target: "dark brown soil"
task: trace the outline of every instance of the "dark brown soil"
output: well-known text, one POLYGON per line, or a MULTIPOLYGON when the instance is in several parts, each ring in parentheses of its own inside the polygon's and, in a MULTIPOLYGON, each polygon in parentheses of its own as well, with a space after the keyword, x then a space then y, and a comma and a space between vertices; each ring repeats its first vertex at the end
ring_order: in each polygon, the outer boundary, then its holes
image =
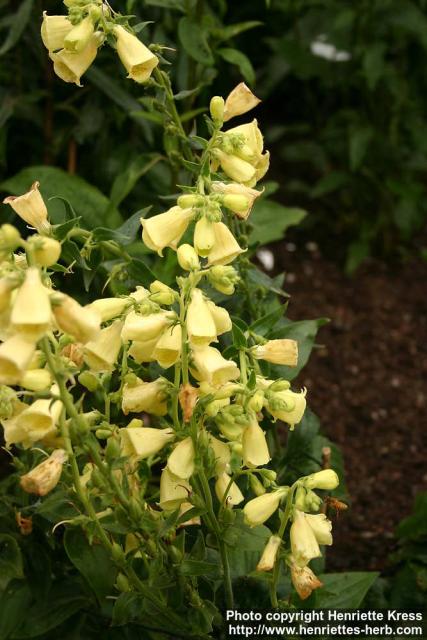
POLYGON ((426 287, 427 263, 415 260, 394 268, 373 261, 362 267, 353 278, 346 277, 335 264, 321 256, 315 245, 301 248, 285 243, 276 252, 276 268, 288 272, 285 288, 292 296, 288 314, 293 320, 328 316, 332 322, 320 330, 318 340, 323 346, 314 351, 309 364, 301 374, 298 382, 307 387, 310 406, 320 417, 325 434, 342 447, 352 508, 335 521, 335 543, 328 556, 328 570, 380 570, 385 568, 387 556, 396 548, 394 530, 399 521, 410 513, 416 493, 427 488, 427 294, 426 287))

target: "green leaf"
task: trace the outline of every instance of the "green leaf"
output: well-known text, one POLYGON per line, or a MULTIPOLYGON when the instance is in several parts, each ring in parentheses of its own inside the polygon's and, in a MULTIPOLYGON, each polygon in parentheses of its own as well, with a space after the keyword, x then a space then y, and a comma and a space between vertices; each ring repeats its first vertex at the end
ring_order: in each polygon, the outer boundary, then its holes
POLYGON ((53 593, 49 593, 49 595, 43 603, 38 603, 25 613, 23 626, 13 636, 14 640, 23 640, 29 638, 35 638, 56 628, 88 604, 87 598, 80 595, 64 595, 53 593))
POLYGON ((69 558, 74 565, 87 581, 95 593, 101 604, 113 590, 113 586, 116 578, 117 570, 113 564, 109 555, 105 549, 99 544, 90 544, 84 533, 80 530, 72 528, 66 530, 64 538, 64 547, 69 558))
POLYGON ((247 345, 247 341, 245 336, 243 332, 236 323, 233 322, 232 328, 233 342, 236 349, 244 349, 247 345))
POLYGON ((280 306, 271 312, 260 318, 256 321, 250 326, 250 331, 254 333, 258 334, 262 336, 266 336, 274 327, 278 322, 284 316, 285 308, 284 306, 280 306))
POLYGON ((313 198, 319 198, 334 192, 340 189, 345 186, 349 183, 349 175, 343 172, 335 171, 331 171, 326 175, 319 180, 311 191, 309 195, 313 198))
POLYGON ((350 133, 349 156, 350 167, 352 171, 357 171, 360 167, 364 159, 374 132, 371 127, 359 127, 355 129, 352 129, 350 133))
POLYGON ((355 609, 360 607, 368 591, 380 574, 376 572, 348 572, 350 573, 330 574, 319 575, 319 578, 324 586, 316 591, 315 600, 315 608, 328 609, 355 609))
POLYGON ((366 258, 370 255, 370 244, 368 240, 363 239, 359 239, 352 242, 349 246, 347 252, 345 269, 348 274, 352 274, 362 262, 366 258))
POLYGON ((0 48, 0 56, 2 56, 10 50, 19 40, 26 27, 31 15, 33 4, 33 0, 24 0, 20 5, 11 22, 11 27, 3 44, 0 48))
POLYGON ((371 91, 375 88, 384 71, 385 66, 384 59, 386 48, 384 43, 375 43, 366 50, 363 59, 363 67, 368 87, 371 91))
POLYGON ((213 30, 213 35, 221 41, 228 40, 246 31, 263 25, 263 22, 257 20, 253 20, 225 26, 219 29, 213 30))
POLYGON ((14 176, 1 183, 0 189, 14 195, 25 193, 35 181, 40 181, 40 191, 46 202, 51 220, 56 223, 64 222, 64 204, 55 196, 60 196, 70 202, 77 215, 81 216, 87 227, 92 228, 102 224, 115 225, 122 222, 122 218, 116 209, 111 209, 107 218, 105 214, 109 206, 109 200, 96 188, 78 176, 69 174, 59 168, 48 166, 32 166, 24 169, 14 176), (55 198, 49 202, 49 198, 55 198))
POLYGON ((145 0, 145 4, 149 6, 156 6, 168 9, 173 9, 185 12, 185 7, 184 0, 145 0))
POLYGON ((263 245, 282 239, 288 227, 298 225, 306 216, 307 212, 298 208, 292 208, 286 207, 274 201, 263 198, 256 203, 251 214, 250 221, 253 229, 250 235, 250 242, 255 243, 257 242, 263 245))
POLYGON ((187 559, 183 561, 179 567, 179 571, 181 575, 186 576, 202 576, 217 579, 221 577, 221 570, 219 564, 210 562, 187 559))
POLYGON ((31 601, 31 593, 27 584, 17 583, 13 583, 1 594, 0 601, 0 639, 5 640, 14 632, 19 628, 23 621, 23 617, 22 612, 27 609, 31 601))
POLYGON ((285 377, 289 380, 293 380, 305 366, 309 358, 319 328, 325 325, 329 320, 325 318, 321 318, 313 320, 308 320, 293 322, 285 318, 283 320, 284 326, 272 333, 270 338, 287 338, 296 340, 298 343, 298 362, 296 367, 292 367, 273 365, 270 369, 276 373, 279 377, 285 377))
POLYGON ((427 492, 420 494, 416 497, 414 511, 411 515, 401 521, 398 526, 396 532, 397 537, 404 539, 415 540, 420 537, 427 536, 427 492))
POLYGON ((245 54, 240 51, 236 49, 228 48, 222 48, 217 51, 220 56, 226 61, 238 67, 242 75, 247 82, 252 86, 255 82, 255 72, 251 63, 249 59, 245 54))
POLYGON ((178 33, 181 43, 188 55, 196 61, 205 66, 214 66, 214 59, 211 50, 209 46, 206 32, 202 27, 199 22, 196 22, 187 17, 183 17, 179 22, 178 27, 178 33))
POLYGON ((140 178, 153 168, 163 157, 159 154, 142 154, 128 164, 122 173, 118 174, 113 183, 110 195, 110 204, 107 213, 111 210, 115 210, 131 191, 140 178))
POLYGON ((20 548, 16 540, 11 535, 5 534, 0 534, 0 589, 4 589, 10 581, 15 578, 24 578, 23 567, 23 562, 20 548))

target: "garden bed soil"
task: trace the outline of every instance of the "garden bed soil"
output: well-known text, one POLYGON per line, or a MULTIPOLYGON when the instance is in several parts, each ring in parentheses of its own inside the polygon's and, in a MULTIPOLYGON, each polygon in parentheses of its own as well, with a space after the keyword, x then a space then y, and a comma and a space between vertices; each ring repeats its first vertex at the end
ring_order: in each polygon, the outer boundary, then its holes
POLYGON ((387 570, 387 557, 398 547, 394 532, 399 521, 410 513, 416 493, 427 488, 427 388, 427 304, 426 287, 427 263, 415 259, 395 268, 374 261, 364 264, 352 278, 345 276, 338 266, 321 255, 314 243, 300 247, 286 242, 273 247, 276 260, 275 270, 288 272, 284 288, 291 296, 288 316, 294 320, 327 316, 332 321, 320 330, 317 341, 321 346, 315 349, 308 364, 296 381, 298 385, 307 387, 309 404, 320 418, 324 433, 340 446, 343 453, 351 504, 350 509, 339 515, 334 524, 334 545, 328 552, 328 570, 387 570))

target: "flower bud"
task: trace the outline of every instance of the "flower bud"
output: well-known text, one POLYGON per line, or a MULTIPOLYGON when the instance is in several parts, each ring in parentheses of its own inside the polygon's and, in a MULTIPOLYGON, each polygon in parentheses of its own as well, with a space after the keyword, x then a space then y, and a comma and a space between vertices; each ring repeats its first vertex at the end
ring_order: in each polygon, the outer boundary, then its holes
POLYGON ((41 281, 39 270, 34 267, 30 267, 26 273, 24 282, 18 291, 14 302, 10 320, 12 329, 23 337, 31 341, 36 341, 46 333, 51 328, 51 307, 49 299, 48 291, 43 285, 41 281))
POLYGON ((162 368, 168 368, 173 365, 179 360, 182 348, 182 329, 180 323, 173 326, 166 328, 161 336, 158 340, 152 352, 152 356, 159 364, 162 368))
POLYGON ((41 496, 45 495, 55 488, 59 481, 62 471, 62 466, 67 459, 67 453, 62 449, 57 449, 48 458, 25 475, 21 476, 20 484, 23 490, 29 493, 33 493, 41 496))
POLYGON ((264 549, 261 557, 256 567, 256 571, 263 572, 267 572, 273 569, 276 561, 277 555, 281 545, 282 540, 279 536, 273 535, 269 539, 264 549))
POLYGON ((255 494, 256 496, 260 496, 266 493, 266 489, 257 477, 256 475, 252 474, 249 477, 249 482, 252 490, 255 494))
POLYGON ((144 427, 134 427, 132 428, 126 427, 119 430, 121 442, 122 455, 139 459, 144 459, 156 454, 170 442, 174 440, 175 436, 173 430, 169 428, 163 429, 144 427))
POLYGON ((150 298, 155 302, 161 305, 172 305, 176 299, 176 295, 175 291, 168 286, 157 280, 152 282, 150 286, 150 290, 151 294, 150 298))
POLYGON ((212 287, 226 295, 233 295, 235 288, 235 284, 239 282, 240 278, 236 270, 232 266, 217 265, 210 267, 208 274, 208 280, 212 287))
POLYGON ((173 475, 168 468, 165 468, 161 474, 160 485, 160 500, 159 504, 162 509, 167 511, 176 509, 184 502, 188 501, 188 498, 191 493, 191 485, 184 479, 179 478, 173 475))
POLYGON ((275 364, 296 367, 298 360, 298 344, 295 340, 289 339, 277 339, 271 340, 262 345, 258 345, 251 350, 253 355, 256 359, 262 359, 275 364))
POLYGON ((101 330, 95 339, 86 343, 84 349, 84 360, 90 369, 96 372, 107 372, 112 371, 117 360, 122 344, 121 339, 121 335, 123 324, 120 320, 116 320, 109 326, 101 330))
POLYGON ((144 83, 149 79, 153 70, 159 64, 159 59, 133 34, 120 25, 116 25, 113 30, 116 40, 116 46, 118 55, 123 65, 128 73, 128 77, 138 83, 144 83))
POLYGON ((259 425, 256 419, 252 419, 248 426, 244 429, 242 441, 243 449, 243 460, 245 465, 250 468, 265 465, 271 460, 264 432, 259 425))
POLYGON ((88 307, 82 307, 76 300, 65 294, 54 294, 53 301, 53 312, 57 325, 63 332, 72 336, 79 343, 85 344, 92 340, 96 339, 101 333, 99 315, 88 307))
POLYGON ((167 466, 170 472, 179 478, 187 479, 191 477, 194 471, 195 457, 195 453, 192 439, 191 437, 187 437, 176 445, 172 452, 167 459, 167 466))
POLYGON ((226 265, 233 261, 239 254, 246 252, 238 244, 233 235, 225 224, 221 222, 213 223, 215 238, 214 245, 208 256, 208 266, 217 265, 226 265))
POLYGON ((255 107, 261 102, 250 90, 245 83, 241 82, 234 88, 226 98, 224 112, 224 121, 227 121, 236 116, 242 115, 253 109, 255 107))
POLYGON ((308 476, 304 480, 304 485, 309 489, 334 490, 339 484, 339 480, 338 476, 334 470, 330 469, 325 469, 318 472, 312 474, 308 476))
POLYGON ((224 118, 224 107, 225 103, 223 98, 219 96, 213 96, 210 102, 210 113, 213 120, 220 125, 222 125, 224 118))
POLYGON ((170 247, 176 250, 178 244, 195 214, 191 208, 186 209, 182 209, 178 206, 174 206, 165 213, 159 214, 147 219, 141 217, 141 224, 143 228, 142 238, 145 245, 150 249, 157 252, 161 257, 164 248, 170 247))
POLYGON ((249 200, 242 195, 236 194, 229 194, 224 196, 223 201, 224 206, 228 208, 234 212, 242 214, 248 210, 249 206, 249 200))
POLYGON ((129 581, 125 574, 119 572, 116 579, 116 583, 115 585, 118 591, 122 592, 120 593, 125 593, 131 591, 131 587, 130 586, 129 581))
POLYGON ((215 484, 215 492, 220 503, 224 503, 228 508, 239 504, 244 500, 244 496, 235 482, 231 482, 231 477, 227 473, 223 472, 218 477, 215 484))
POLYGON ((50 228, 50 224, 47 220, 47 210, 43 199, 39 191, 39 182, 35 182, 31 187, 30 191, 20 196, 8 196, 3 201, 4 204, 9 204, 12 208, 26 223, 40 232, 46 233, 50 228))
POLYGON ((166 414, 167 410, 167 396, 165 383, 163 379, 158 379, 152 382, 144 382, 138 378, 137 384, 133 385, 125 384, 123 388, 122 409, 125 416, 132 412, 139 413, 144 411, 153 415, 162 416, 166 414))
POLYGON ((94 33, 94 26, 91 17, 88 16, 70 30, 65 37, 64 42, 64 48, 71 52, 79 53, 85 49, 89 43, 94 33))
POLYGON ((148 315, 142 315, 135 312, 130 312, 126 317, 121 336, 123 341, 131 340, 135 340, 139 342, 145 342, 153 339, 157 340, 168 326, 176 319, 176 315, 170 312, 163 310, 157 313, 152 313, 148 315))
POLYGON ((0 228, 0 250, 9 251, 14 251, 21 243, 21 237, 19 232, 13 225, 7 224, 3 224, 0 228))
POLYGON ((130 300, 127 298, 102 298, 92 302, 85 307, 97 313, 101 322, 107 322, 121 315, 130 304, 130 300))
POLYGON ((222 170, 226 175, 234 181, 240 183, 248 183, 249 185, 257 183, 255 178, 256 172, 255 168, 248 162, 235 155, 229 154, 219 149, 215 149, 215 155, 219 162, 222 170))
POLYGON ((181 268, 187 271, 199 270, 200 264, 198 256, 195 250, 191 245, 187 244, 183 244, 178 247, 177 252, 177 256, 178 262, 181 268))
POLYGON ((291 562, 291 578, 293 585, 301 599, 305 600, 311 595, 312 591, 323 586, 323 584, 308 566, 302 567, 298 566, 295 562, 291 562))
POLYGON ((199 195, 193 194, 184 194, 180 196, 179 196, 177 200, 177 201, 178 206, 184 209, 196 207, 201 202, 201 198, 199 195))
POLYGON ((262 524, 271 517, 271 516, 278 508, 281 500, 288 493, 288 488, 282 487, 270 493, 266 493, 247 502, 243 510, 245 522, 250 526, 254 527, 262 524))
POLYGON ((78 382, 91 392, 96 391, 100 383, 98 378, 93 372, 89 371, 83 371, 78 377, 78 382))
POLYGON ((248 408, 254 412, 257 413, 261 411, 263 407, 264 399, 264 394, 261 390, 257 390, 253 396, 249 399, 248 404, 248 408))
POLYGON ((194 247, 198 255, 204 257, 208 256, 212 249, 215 243, 214 223, 209 220, 204 216, 196 222, 194 233, 194 247))
POLYGON ((246 186, 242 184, 217 182, 214 181, 211 186, 212 192, 222 194, 224 195, 224 205, 232 211, 240 218, 246 220, 248 217, 251 211, 255 201, 263 193, 261 192, 246 186), (240 196, 240 198, 244 198, 246 203, 246 208, 242 208, 243 200, 235 200, 234 196, 240 196))
POLYGON ((47 267, 51 266, 57 262, 61 254, 61 244, 56 240, 52 238, 44 236, 32 236, 29 242, 33 247, 33 257, 36 264, 42 267, 47 267))

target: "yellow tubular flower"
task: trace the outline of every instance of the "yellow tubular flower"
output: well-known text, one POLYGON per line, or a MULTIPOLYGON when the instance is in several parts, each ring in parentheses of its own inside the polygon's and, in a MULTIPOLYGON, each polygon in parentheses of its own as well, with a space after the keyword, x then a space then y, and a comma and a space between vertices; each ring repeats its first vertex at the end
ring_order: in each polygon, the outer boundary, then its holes
POLYGON ((290 425, 291 430, 302 420, 306 407, 306 392, 305 390, 299 393, 294 392, 289 389, 274 393, 274 398, 271 402, 269 399, 267 407, 269 412, 276 418, 290 425))
POLYGON ((337 473, 331 469, 325 469, 307 476, 304 482, 305 487, 309 489, 334 490, 339 484, 339 479, 337 473))
POLYGON ((134 385, 125 384, 123 388, 122 403, 122 410, 125 416, 130 412, 139 413, 144 411, 153 415, 162 416, 167 413, 167 396, 165 383, 163 379, 158 379, 152 382, 147 382, 137 379, 137 383, 134 385))
POLYGON ((271 340, 262 345, 258 345, 252 349, 253 356, 257 359, 262 359, 271 363, 281 365, 285 365, 293 367, 297 366, 298 358, 298 344, 295 340, 289 339, 277 339, 271 340))
POLYGON ((138 364, 147 363, 156 361, 156 358, 153 357, 153 352, 159 338, 155 337, 155 338, 145 341, 133 341, 128 351, 128 355, 134 359, 138 364))
POLYGON ((295 509, 292 523, 290 531, 290 539, 293 558, 297 566, 304 567, 309 563, 311 559, 321 556, 320 548, 313 531, 306 518, 306 514, 299 510, 295 509))
POLYGON ((0 384, 13 385, 18 384, 29 366, 35 352, 35 347, 34 343, 27 340, 18 334, 9 338, 0 345, 0 384))
MULTIPOLYGON (((17 416, 16 424, 24 436, 21 442, 24 448, 29 448, 35 443, 50 438, 58 433, 57 427, 59 419, 63 406, 59 400, 53 402, 49 399, 37 399, 17 416)), ((51 390, 58 394, 58 388, 54 385, 51 390)))
POLYGON ((52 380, 50 372, 46 369, 28 369, 24 374, 20 382, 20 386, 28 390, 35 391, 42 391, 47 389, 52 385, 52 380))
POLYGON ((204 216, 198 220, 195 226, 194 233, 194 247, 198 255, 202 257, 207 257, 211 251, 215 243, 214 223, 210 221, 204 216))
POLYGON ((41 28, 41 35, 43 43, 49 52, 54 52, 64 47, 64 42, 66 35, 74 28, 67 16, 57 15, 49 16, 45 10, 43 13, 43 20, 41 28))
POLYGON ((55 488, 59 481, 64 463, 68 457, 64 449, 57 449, 45 460, 29 472, 21 477, 20 484, 23 490, 28 493, 33 493, 41 496, 45 495, 55 488))
POLYGON ((252 92, 245 83, 241 82, 233 89, 227 97, 225 102, 223 118, 224 122, 225 122, 236 116, 242 115, 253 109, 255 107, 261 102, 252 92))
POLYGON ((161 336, 156 343, 152 353, 153 358, 158 362, 161 367, 168 368, 175 364, 180 358, 182 346, 182 330, 181 325, 177 324, 175 326, 166 328, 161 336))
POLYGON ((311 514, 305 514, 306 523, 307 522, 311 528, 317 541, 321 545, 332 545, 333 542, 331 530, 332 530, 332 522, 328 520, 325 514, 319 514, 315 515, 311 514))
POLYGON ((217 265, 226 265, 230 263, 239 255, 245 252, 239 245, 232 234, 224 223, 219 222, 213 224, 215 236, 215 244, 208 257, 208 266, 217 265))
POLYGON ((95 312, 96 312, 99 317, 101 322, 107 322, 121 315, 130 304, 129 298, 101 298, 90 303, 86 308, 90 309, 95 312))
POLYGON ((188 307, 187 316, 186 320, 188 336, 192 344, 197 345, 208 345, 210 342, 217 341, 217 331, 215 322, 208 302, 200 289, 195 288, 192 292, 191 297, 191 301, 188 307))
POLYGON ((225 133, 225 137, 231 139, 238 136, 245 142, 242 146, 236 149, 235 154, 244 161, 251 164, 253 170, 253 174, 251 178, 243 179, 238 179, 231 176, 233 180, 244 183, 251 188, 264 176, 268 169, 269 165, 269 152, 263 153, 263 138, 256 119, 255 118, 252 122, 237 126, 229 130, 225 133))
POLYGON ((74 83, 80 87, 81 86, 81 76, 85 73, 95 60, 100 44, 100 40, 98 34, 94 33, 85 48, 79 52, 71 52, 63 49, 56 53, 50 53, 49 56, 53 62, 55 74, 66 83, 74 83))
POLYGON ((67 34, 64 40, 64 48, 68 51, 76 53, 79 53, 85 49, 89 43, 94 33, 94 26, 91 18, 88 16, 77 25, 72 28, 67 34))
POLYGON ((238 367, 233 361, 226 360, 217 349, 209 346, 192 349, 193 363, 195 368, 194 375, 198 380, 207 382, 215 386, 223 384, 231 380, 238 378, 240 374, 238 367))
POLYGON ((145 83, 150 77, 152 72, 159 62, 159 60, 135 35, 127 31, 124 27, 117 25, 114 29, 114 34, 117 40, 116 42, 117 52, 122 63, 128 73, 128 77, 138 83, 145 83))
POLYGON ((55 293, 53 297, 53 302, 52 309, 56 323, 63 332, 72 336, 77 341, 83 344, 95 339, 101 333, 99 315, 88 307, 83 307, 75 300, 68 295, 55 293))
POLYGON ((39 190, 39 182, 35 182, 27 193, 20 196, 8 196, 3 201, 4 204, 9 204, 22 220, 41 233, 49 231, 50 225, 47 219, 47 209, 39 190))
POLYGON ((247 202, 247 207, 243 209, 240 207, 233 207, 230 200, 224 202, 225 206, 235 213, 240 218, 246 220, 248 217, 257 198, 262 195, 262 191, 258 191, 239 183, 229 183, 217 182, 213 181, 211 185, 211 192, 223 194, 225 196, 237 195, 245 198, 247 202))
POLYGON ((262 524, 269 519, 274 512, 278 509, 281 499, 286 495, 288 488, 283 487, 275 491, 261 495, 247 502, 243 509, 245 521, 249 526, 254 527, 262 524))
POLYGON ((209 300, 207 303, 212 317, 216 328, 217 335, 221 335, 232 330, 232 322, 230 316, 228 312, 225 308, 217 306, 216 304, 209 300))
POLYGON ((135 459, 144 459, 156 454, 170 442, 174 440, 175 436, 172 429, 158 429, 146 427, 127 427, 119 430, 121 444, 122 456, 132 457, 135 459))
POLYGON ((178 262, 181 268, 187 271, 191 271, 196 270, 200 268, 200 262, 197 254, 195 250, 191 245, 187 244, 183 244, 178 247, 177 252, 177 256, 178 262))
POLYGON ((168 311, 159 311, 158 313, 154 313, 147 315, 142 315, 135 312, 130 312, 126 317, 122 332, 122 341, 135 340, 139 342, 145 342, 154 339, 158 339, 167 327, 169 327, 176 318, 175 314, 168 311))
POLYGON ((223 172, 234 181, 252 186, 256 184, 256 170, 251 163, 235 155, 230 155, 219 149, 215 149, 215 155, 220 165, 223 172))
POLYGON ((228 507, 236 506, 244 500, 244 497, 236 483, 232 481, 230 485, 231 477, 227 473, 223 472, 217 478, 215 485, 215 491, 219 502, 223 502, 228 507))
POLYGON ((231 453, 230 448, 228 444, 220 440, 209 434, 209 445, 213 450, 215 458, 215 469, 216 473, 220 475, 225 472, 229 465, 231 457, 231 453))
POLYGON ((141 224, 143 228, 142 238, 145 245, 152 250, 157 252, 161 257, 164 248, 170 247, 176 250, 178 244, 194 216, 193 209, 182 209, 178 206, 174 206, 166 212, 147 219, 141 218, 141 224))
POLYGON ((84 348, 84 360, 91 370, 97 372, 105 372, 112 371, 114 367, 122 345, 121 338, 121 333, 123 326, 122 321, 116 320, 109 326, 101 330, 95 340, 87 342, 84 348))
POLYGON ((26 273, 24 282, 18 291, 14 302, 10 320, 12 329, 26 339, 32 341, 36 341, 40 338, 51 328, 52 314, 48 290, 42 285, 40 274, 38 269, 34 267, 30 267, 26 273))
POLYGON ((179 507, 184 502, 188 501, 188 497, 192 491, 191 486, 186 480, 173 475, 168 468, 165 468, 161 474, 160 485, 160 500, 159 504, 162 510, 173 510, 179 507))
POLYGON ((243 432, 242 444, 243 446, 243 460, 245 465, 250 468, 253 468, 267 464, 271 458, 269 452, 264 432, 254 417, 243 432))
POLYGON ((189 479, 192 475, 194 471, 195 459, 195 452, 192 439, 191 437, 187 437, 176 445, 174 449, 167 459, 167 467, 171 473, 179 478, 189 479))
POLYGON ((307 566, 300 568, 295 562, 291 562, 291 578, 293 585, 301 599, 305 600, 311 595, 312 591, 323 586, 323 584, 317 577, 311 569, 307 566))
POLYGON ((256 570, 260 572, 267 572, 273 569, 276 561, 277 555, 281 545, 282 539, 278 536, 274 535, 269 538, 266 546, 263 551, 262 555, 257 565, 256 570))

